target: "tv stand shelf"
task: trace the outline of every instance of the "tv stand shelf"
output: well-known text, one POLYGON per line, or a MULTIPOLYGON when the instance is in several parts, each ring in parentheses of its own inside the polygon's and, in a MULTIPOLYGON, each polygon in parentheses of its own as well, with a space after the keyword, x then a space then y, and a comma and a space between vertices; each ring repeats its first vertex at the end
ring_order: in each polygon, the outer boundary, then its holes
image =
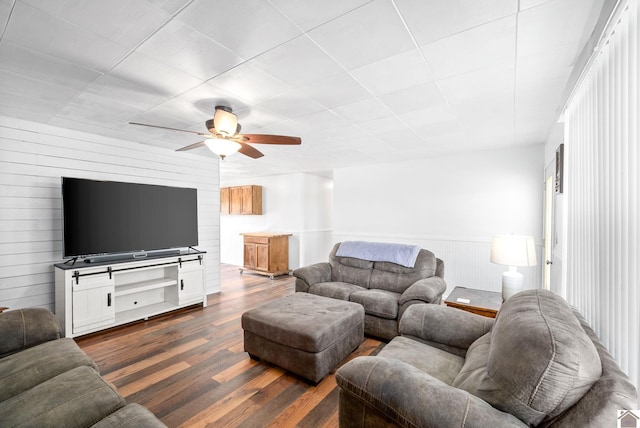
POLYGON ((55 265, 56 300, 56 314, 61 324, 62 332, 65 337, 73 337, 90 333, 157 315, 173 310, 196 304, 206 305, 205 266, 205 253, 192 251, 177 255, 140 259, 118 260, 110 263, 68 264, 61 263, 55 265))
POLYGON ((136 283, 120 286, 115 289, 115 297, 117 297, 160 288, 177 285, 177 280, 170 279, 165 281, 152 280, 144 281, 136 283))

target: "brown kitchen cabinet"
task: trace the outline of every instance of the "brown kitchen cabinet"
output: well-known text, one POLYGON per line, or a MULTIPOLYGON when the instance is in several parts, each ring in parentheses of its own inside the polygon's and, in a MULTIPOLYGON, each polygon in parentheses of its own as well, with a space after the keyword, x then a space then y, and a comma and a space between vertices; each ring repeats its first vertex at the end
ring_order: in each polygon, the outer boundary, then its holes
POLYGON ((221 188, 220 191, 220 212, 223 214, 230 214, 230 188, 221 188))
POLYGON ((290 234, 276 234, 263 232, 257 233, 242 233, 244 241, 244 258, 243 267, 239 269, 241 273, 246 270, 255 273, 266 275, 272 279, 276 276, 290 273, 288 265, 288 241, 290 234))
POLYGON ((258 215, 262 215, 262 186, 254 185, 247 185, 245 186, 240 186, 221 188, 220 192, 221 206, 221 214, 227 214, 258 215))

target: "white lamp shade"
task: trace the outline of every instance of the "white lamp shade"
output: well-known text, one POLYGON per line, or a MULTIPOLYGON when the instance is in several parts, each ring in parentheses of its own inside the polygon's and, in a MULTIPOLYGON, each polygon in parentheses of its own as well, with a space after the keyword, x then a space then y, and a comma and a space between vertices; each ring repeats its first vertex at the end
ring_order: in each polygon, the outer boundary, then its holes
POLYGON ((237 117, 235 114, 226 111, 222 109, 216 109, 213 120, 215 128, 218 132, 226 135, 231 136, 235 135, 238 123, 237 117))
POLYGON ((515 235, 495 235, 492 240, 490 261, 496 264, 511 266, 533 266, 537 265, 535 247, 533 238, 529 236, 515 235))
POLYGON ((220 157, 224 159, 224 157, 228 156, 237 152, 241 148, 240 144, 234 141, 224 139, 213 138, 205 140, 205 144, 209 149, 220 157))

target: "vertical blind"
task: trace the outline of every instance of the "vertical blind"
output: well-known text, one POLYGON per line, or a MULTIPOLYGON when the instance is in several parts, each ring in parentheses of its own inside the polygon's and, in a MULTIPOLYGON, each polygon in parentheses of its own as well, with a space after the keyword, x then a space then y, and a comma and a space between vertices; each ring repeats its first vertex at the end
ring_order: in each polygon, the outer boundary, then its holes
POLYGON ((636 386, 640 386, 640 297, 639 290, 640 271, 639 148, 639 57, 640 43, 639 26, 640 16, 638 0, 622 0, 614 12, 602 38, 567 104, 565 114, 566 196, 567 200, 566 235, 566 299, 583 313, 614 357, 636 386))

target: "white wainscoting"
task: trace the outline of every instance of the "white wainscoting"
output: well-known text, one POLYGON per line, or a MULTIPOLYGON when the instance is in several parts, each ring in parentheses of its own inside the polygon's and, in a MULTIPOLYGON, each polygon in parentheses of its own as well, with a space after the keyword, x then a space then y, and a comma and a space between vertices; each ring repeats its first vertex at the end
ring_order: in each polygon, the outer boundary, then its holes
MULTIPOLYGON (((474 239, 467 239, 456 237, 435 237, 376 235, 356 235, 338 231, 333 234, 334 242, 341 242, 347 240, 355 240, 381 242, 388 242, 417 245, 432 252, 439 258, 444 261, 445 273, 444 279, 447 284, 446 296, 455 286, 459 286, 501 292, 502 271, 508 270, 506 266, 493 264, 489 261, 491 244, 490 237, 485 241, 474 239)), ((536 243, 537 266, 517 269, 524 275, 524 288, 542 288, 542 270, 541 261, 543 247, 541 243, 536 243)))
POLYGON ((55 301, 53 264, 62 261, 62 219, 61 176, 198 188, 199 249, 207 251, 207 289, 209 293, 219 291, 220 284, 219 261, 219 188, 218 165, 217 160, 189 154, 178 154, 166 149, 93 135, 35 123, 0 117, 0 306, 7 306, 13 309, 31 306, 41 306, 53 310, 55 301))

